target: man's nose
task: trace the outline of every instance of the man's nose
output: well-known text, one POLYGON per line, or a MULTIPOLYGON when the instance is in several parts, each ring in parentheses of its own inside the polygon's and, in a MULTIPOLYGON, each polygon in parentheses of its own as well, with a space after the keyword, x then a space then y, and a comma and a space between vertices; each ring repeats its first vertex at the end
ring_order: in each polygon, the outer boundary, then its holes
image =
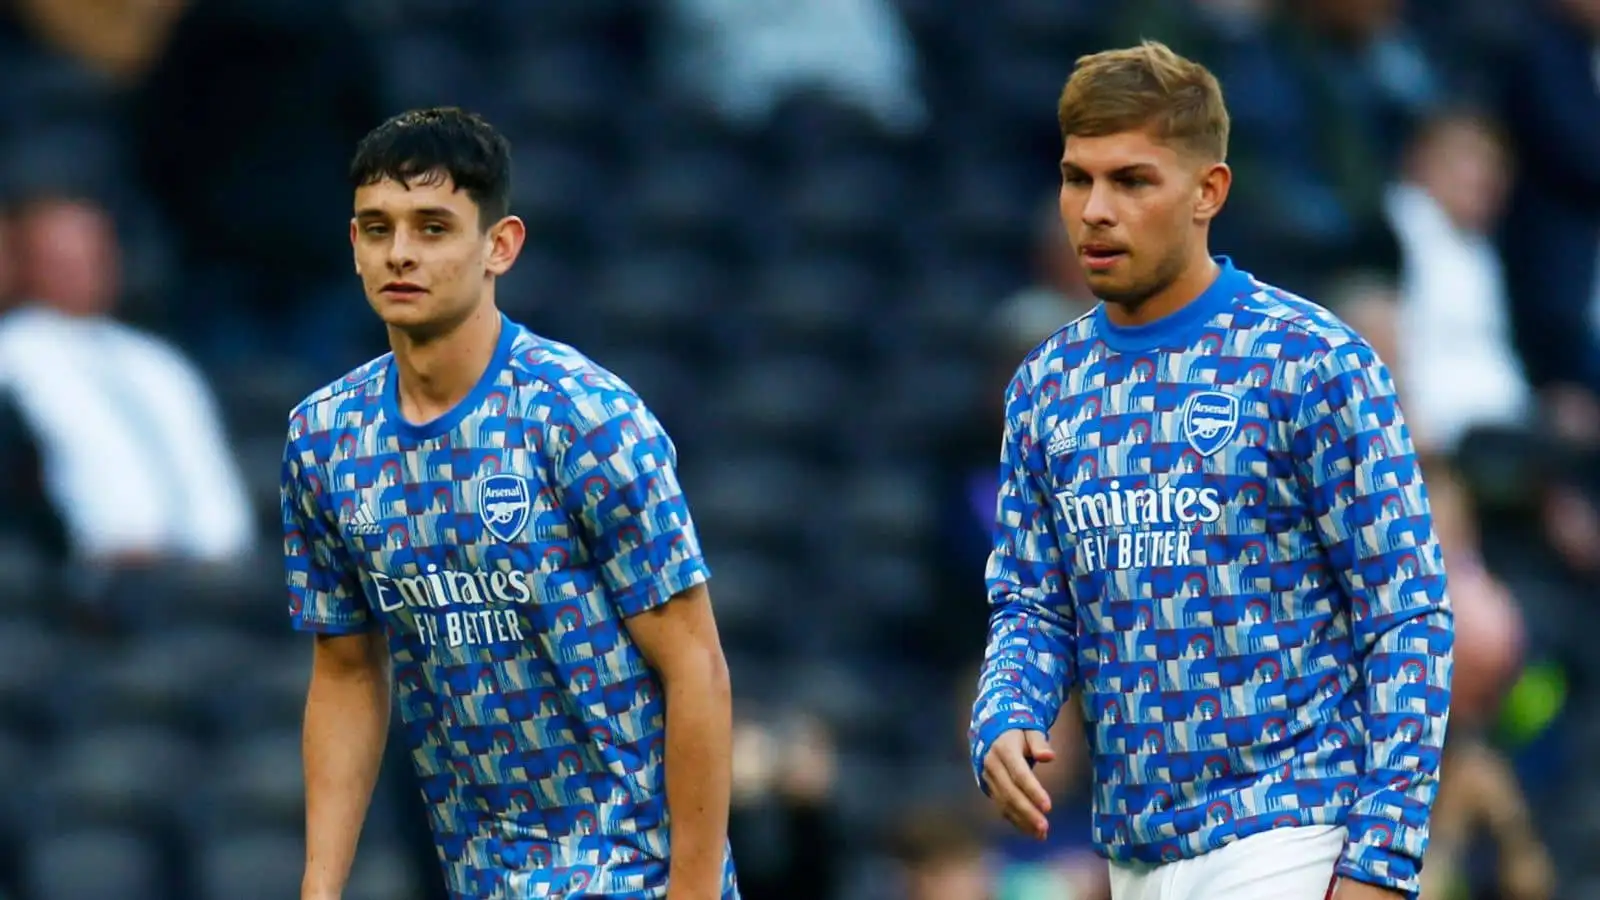
POLYGON ((405 229, 397 229, 390 243, 387 264, 392 271, 399 272, 407 271, 415 267, 417 259, 416 244, 405 229))
POLYGON ((1114 224, 1115 216, 1111 199, 1111 191, 1101 182, 1097 180, 1090 188, 1081 216, 1084 223, 1089 225, 1102 226, 1114 224))

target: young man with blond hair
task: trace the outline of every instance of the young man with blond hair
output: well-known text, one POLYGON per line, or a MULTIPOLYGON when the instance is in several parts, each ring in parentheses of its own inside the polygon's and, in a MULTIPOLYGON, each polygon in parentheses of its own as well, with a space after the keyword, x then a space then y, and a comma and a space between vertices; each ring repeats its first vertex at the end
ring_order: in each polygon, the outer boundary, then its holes
POLYGON ((1229 120, 1218 82, 1204 67, 1149 42, 1080 59, 1061 96, 1061 216, 1100 306, 1050 337, 1023 361, 1007 391, 995 544, 988 568, 990 635, 971 731, 974 768, 985 791, 1020 830, 1044 838, 1051 802, 1030 769, 1052 756, 1046 737, 1070 691, 1078 687, 1093 761, 1095 843, 1111 861, 1114 900, 1374 900, 1416 896, 1448 712, 1453 622, 1442 562, 1416 457, 1387 370, 1365 339, 1316 304, 1256 280, 1207 248, 1209 224, 1224 206, 1232 178, 1226 160, 1229 120))

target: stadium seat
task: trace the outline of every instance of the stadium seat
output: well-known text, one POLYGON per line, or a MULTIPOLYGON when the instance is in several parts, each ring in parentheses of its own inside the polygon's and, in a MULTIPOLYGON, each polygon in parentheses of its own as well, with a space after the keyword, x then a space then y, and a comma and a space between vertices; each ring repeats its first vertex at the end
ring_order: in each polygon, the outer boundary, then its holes
POLYGON ((416 859, 405 848, 390 841, 371 840, 364 834, 351 874, 350 881, 343 894, 343 900, 418 900, 422 895, 413 874, 422 867, 432 867, 438 865, 434 859, 416 859))
POLYGON ((844 444, 851 458, 866 464, 900 464, 907 460, 927 460, 959 430, 970 427, 990 397, 998 397, 1003 385, 985 389, 985 369, 968 359, 955 356, 941 359, 907 358, 892 364, 875 376, 872 387, 859 394, 860 400, 845 411, 844 444))
POLYGON ((405 33, 386 36, 384 51, 376 56, 383 63, 385 92, 398 109, 417 108, 459 102, 463 87, 472 85, 478 76, 472 59, 466 48, 442 33, 418 27, 405 33))
POLYGON ((607 340, 613 343, 645 338, 655 345, 677 345, 682 353, 701 344, 706 314, 728 290, 719 268, 689 253, 645 249, 626 258, 612 261, 601 269, 587 304, 591 315, 604 322, 607 340))
POLYGON ((893 246, 892 239, 910 191, 901 172, 884 159, 851 155, 804 166, 789 185, 785 199, 784 214, 801 235, 805 244, 870 251, 893 246))
POLYGON ((1000 304, 1008 290, 1019 285, 998 284, 985 268, 976 265, 945 263, 914 273, 895 291, 904 299, 904 309, 898 311, 895 321, 902 330, 897 336, 904 348, 924 353, 968 355, 981 347, 980 340, 991 312, 1000 304))
POLYGON ((750 296, 748 317, 757 329, 747 351, 756 353, 808 351, 828 358, 840 367, 851 366, 868 355, 872 321, 882 315, 883 308, 896 302, 892 289, 872 268, 841 254, 800 253, 774 260, 757 272, 750 296))
POLYGON ((871 748, 875 731, 882 730, 885 716, 892 717, 892 708, 880 687, 846 661, 822 656, 790 666, 788 677, 790 687, 786 700, 788 704, 818 717, 829 727, 841 746, 871 748))
POLYGON ((742 648, 760 647, 772 650, 775 631, 772 612, 781 597, 773 596, 792 578, 781 566, 759 555, 731 550, 717 553, 712 560, 713 574, 712 593, 716 608, 719 632, 724 635, 725 643, 742 648))
POLYGON ((627 68, 604 44, 564 40, 543 40, 538 46, 526 48, 513 63, 512 78, 505 83, 527 120, 544 133, 590 139, 597 146, 607 145, 616 113, 612 100, 625 94, 627 68))
POLYGON ((748 361, 737 375, 723 384, 711 400, 708 415, 721 421, 727 429, 756 447, 785 448, 795 451, 816 453, 825 447, 845 392, 845 384, 836 370, 825 359, 801 354, 748 361))
POLYGON ((798 552, 794 539, 806 534, 806 522, 785 505, 805 502, 806 498, 815 497, 823 485, 816 473, 781 456, 759 455, 740 456, 728 455, 706 461, 686 461, 682 480, 708 545, 713 542, 759 550, 768 549, 778 552, 798 552), (774 503, 773 498, 785 498, 785 504, 774 503))
POLYGON ((288 414, 304 397, 320 386, 327 378, 289 357, 270 366, 237 367, 229 372, 228 377, 215 379, 211 382, 231 434, 268 437, 283 441, 288 414))
POLYGON ((583 310, 573 299, 586 296, 588 276, 584 255, 572 246, 559 246, 560 240, 579 245, 588 239, 577 232, 564 236, 550 234, 551 225, 528 222, 532 235, 513 269, 497 283, 497 303, 508 316, 547 338, 572 344, 581 338, 568 327, 574 319, 581 323, 583 310))
POLYGON ((56 583, 46 560, 26 540, 0 539, 0 615, 7 618, 35 613, 60 616, 60 610, 56 602, 59 596, 56 583))
MULTIPOLYGON (((1084 35, 1092 24, 1090 15, 1103 11, 1084 0, 997 0, 990 10, 992 20, 1003 36, 990 45, 1009 48, 1023 45, 1054 50, 1059 68, 1064 47, 1069 52, 1084 41, 1084 35)), ((1060 72, 1057 81, 1063 81, 1066 73, 1060 72)))
POLYGON ((781 102, 762 137, 764 155, 791 171, 816 165, 821 161, 842 159, 853 153, 893 150, 895 142, 888 138, 869 112, 820 94, 802 92, 781 102))
POLYGON ((23 864, 23 896, 30 900, 97 900, 102 897, 123 900, 171 900, 172 895, 162 870, 159 848, 147 837, 132 830, 116 829, 86 829, 51 834, 30 840, 26 846, 23 864))
POLYGON ((115 726, 68 735, 48 751, 44 773, 28 793, 33 798, 35 814, 44 825, 113 824, 141 828, 154 828, 173 819, 172 807, 184 794, 184 790, 202 771, 198 750, 182 737, 159 729, 115 726))
POLYGON ((193 833, 213 832, 228 827, 266 827, 290 829, 301 827, 304 810, 304 785, 301 752, 301 736, 298 727, 291 725, 251 737, 230 740, 212 752, 212 764, 203 776, 196 780, 192 798, 186 800, 183 815, 193 833))
POLYGON ((842 528, 858 546, 868 546, 893 551, 916 551, 922 549, 922 544, 935 520, 935 505, 923 480, 904 467, 879 467, 860 470, 851 475, 840 490, 840 511, 842 528))
POLYGON ((303 712, 311 669, 313 642, 310 636, 292 635, 271 645, 270 651, 260 656, 249 666, 238 671, 225 680, 212 682, 206 686, 204 712, 209 732, 226 738, 251 735, 298 723, 303 712))
MULTIPOLYGON (((195 625, 218 625, 246 632, 255 637, 283 635, 287 619, 287 603, 283 580, 281 532, 281 512, 273 511, 277 524, 263 551, 235 564, 190 567, 181 572, 182 585, 179 600, 173 606, 178 613, 176 624, 179 628, 195 625)), ((282 444, 280 435, 271 443, 282 444)), ((282 450, 280 445, 278 455, 281 460, 282 450)))
POLYGON ((813 554, 818 571, 832 574, 819 580, 817 591, 831 614, 806 623, 801 649, 816 654, 850 653, 872 656, 900 643, 901 626, 925 609, 932 586, 923 559, 909 551, 876 550, 864 555, 859 548, 875 546, 850 537, 841 529, 838 540, 820 547, 813 554))
POLYGON ((586 153, 584 144, 560 140, 546 132, 516 140, 514 164, 518 177, 513 184, 512 206, 528 225, 531 244, 543 249, 553 245, 570 250, 578 237, 587 240, 588 218, 596 208, 604 208, 609 195, 605 183, 606 172, 586 153))
POLYGON ((151 642, 136 642, 111 652, 109 657, 84 670, 79 677, 71 700, 71 716, 78 721, 92 721, 102 724, 150 725, 181 730, 199 728, 202 722, 203 699, 213 686, 203 675, 190 671, 166 655, 164 646, 151 642))
POLYGON ((233 684, 241 674, 272 658, 272 644, 254 640, 234 629, 198 626, 140 635, 123 644, 105 649, 97 665, 79 672, 52 703, 51 713, 63 728, 81 724, 157 725, 185 729, 200 729, 206 724, 207 700, 219 686, 233 684))
POLYGON ((631 188, 622 196, 631 214, 633 232, 641 241, 651 243, 664 241, 676 246, 688 246, 708 254, 720 254, 744 243, 743 225, 746 218, 742 200, 754 194, 758 181, 745 159, 717 148, 694 147, 672 152, 653 143, 642 149, 631 173, 631 188))
POLYGON ((1025 271, 1025 255, 1032 244, 1035 210, 1060 177, 1054 173, 1054 160, 1042 161, 1037 171, 1030 169, 1020 170, 999 149, 980 146, 977 152, 951 154, 943 161, 941 202, 937 215, 943 237, 951 245, 969 253, 977 249, 1012 251, 1019 256, 1011 272, 1025 271))
POLYGON ((62 637, 61 632, 41 622, 24 619, 0 620, 0 723, 12 728, 38 732, 48 719, 50 700, 68 687, 71 676, 66 669, 73 657, 71 642, 62 637))
POLYGON ((12 840, 26 832, 32 819, 30 806, 32 782, 39 770, 42 756, 35 733, 31 730, 0 732, 0 842, 12 840))
POLYGON ((304 861, 304 843, 296 830, 287 828, 279 830, 248 829, 209 836, 193 847, 194 879, 197 888, 195 900, 279 900, 298 896, 304 861))

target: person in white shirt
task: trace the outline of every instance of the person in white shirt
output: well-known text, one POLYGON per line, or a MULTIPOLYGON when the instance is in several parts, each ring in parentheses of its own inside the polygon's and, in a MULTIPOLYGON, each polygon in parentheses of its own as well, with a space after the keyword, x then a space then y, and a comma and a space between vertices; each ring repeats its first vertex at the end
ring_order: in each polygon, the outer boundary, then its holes
POLYGON ((1386 212, 1402 246, 1403 267, 1398 328, 1399 378, 1409 399, 1407 410, 1417 434, 1432 449, 1448 453, 1473 426, 1509 426, 1523 424, 1530 412, 1531 392, 1510 340, 1505 283, 1501 261, 1490 235, 1501 213, 1509 185, 1507 147, 1493 123, 1470 112, 1452 112, 1433 119, 1420 130, 1411 147, 1402 178, 1386 195, 1386 212))
POLYGON ((222 426, 214 398, 200 372, 176 347, 110 317, 120 288, 120 263, 114 227, 106 211, 89 202, 47 197, 22 205, 12 221, 10 246, 16 301, 0 318, 0 384, 38 445, 45 491, 63 523, 74 558, 97 563, 130 563, 177 559, 226 563, 249 553, 256 534, 243 481, 222 426))

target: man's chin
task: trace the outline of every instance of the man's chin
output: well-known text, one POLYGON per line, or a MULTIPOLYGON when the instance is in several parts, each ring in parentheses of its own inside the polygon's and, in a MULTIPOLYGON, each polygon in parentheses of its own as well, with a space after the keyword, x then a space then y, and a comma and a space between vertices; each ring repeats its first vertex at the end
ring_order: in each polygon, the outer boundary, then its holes
POLYGON ((1107 275, 1088 278, 1088 284, 1094 296, 1105 303, 1131 309, 1138 307, 1151 293, 1146 287, 1135 283, 1125 276, 1107 275))
POLYGON ((383 322, 389 327, 407 329, 427 326, 440 317, 430 305, 410 301, 400 302, 380 298, 372 304, 375 311, 383 322))

